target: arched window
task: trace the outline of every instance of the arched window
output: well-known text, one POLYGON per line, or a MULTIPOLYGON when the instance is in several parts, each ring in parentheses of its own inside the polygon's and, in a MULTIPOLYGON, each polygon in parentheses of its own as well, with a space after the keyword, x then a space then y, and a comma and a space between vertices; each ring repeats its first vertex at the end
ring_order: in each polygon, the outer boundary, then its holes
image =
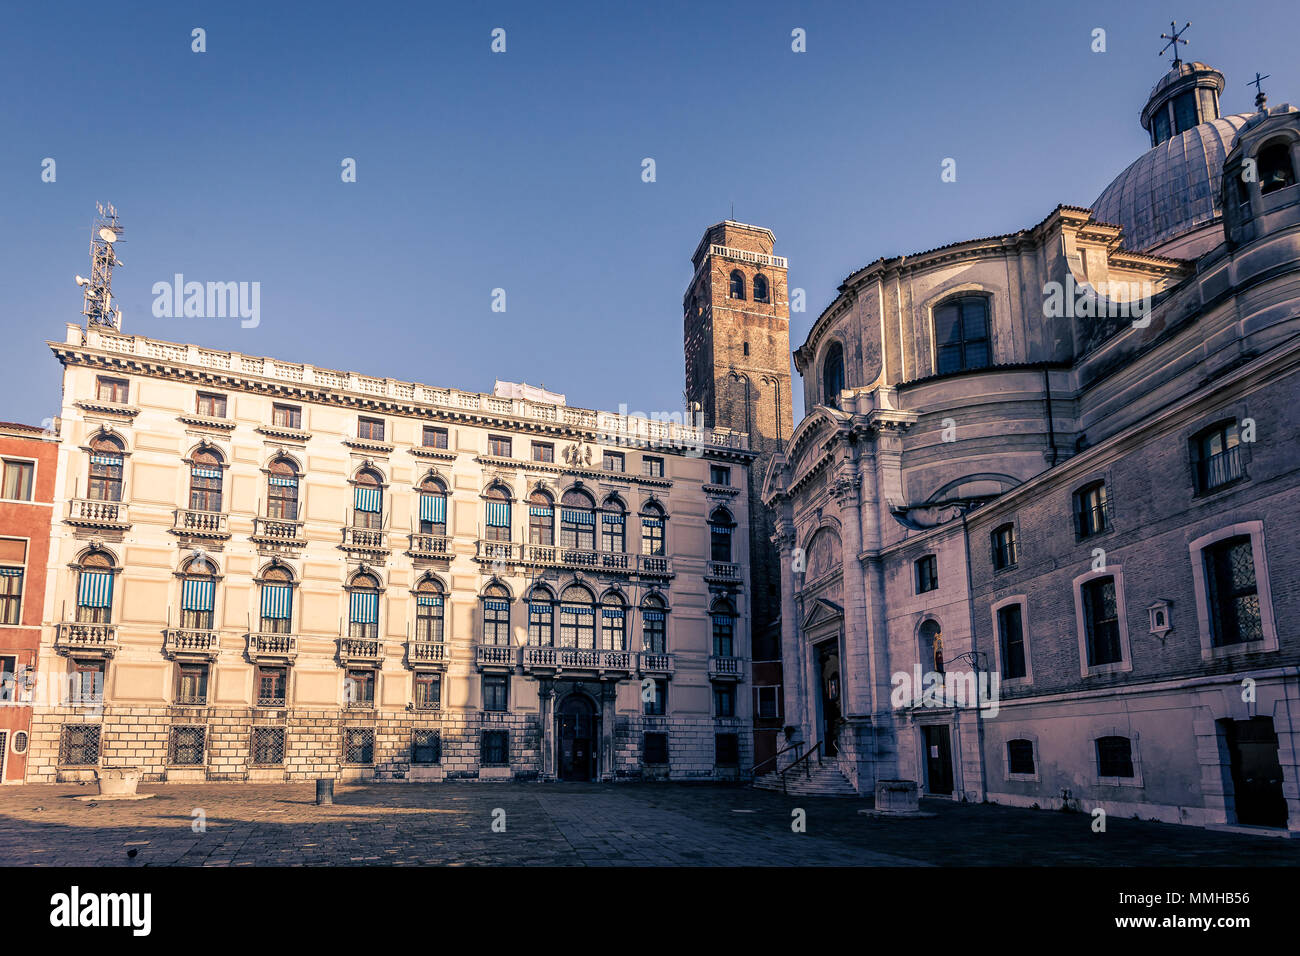
POLYGON ((112 621, 112 601, 114 577, 114 561, 106 552, 96 550, 86 554, 79 562, 76 619, 80 623, 106 624, 112 621))
POLYGON ((278 458, 270 464, 268 479, 268 518, 296 522, 298 514, 299 479, 296 467, 291 461, 285 458, 278 458))
POLYGON ((611 495, 603 502, 601 518, 601 549, 606 552, 615 553, 621 553, 626 551, 625 528, 626 510, 621 500, 616 496, 611 495))
POLYGON ((444 639, 444 594, 442 585, 435 578, 425 577, 416 587, 416 641, 428 643, 441 643, 444 639))
POLYGON ((382 525, 383 495, 383 480, 381 475, 373 469, 363 468, 353 480, 354 494, 353 527, 371 529, 380 529, 382 525))
POLYGON ((990 345, 988 299, 981 295, 969 295, 949 299, 936 306, 933 312, 936 347, 938 351, 937 373, 941 374, 990 366, 990 345))
POLYGON ((601 649, 620 651, 626 650, 626 601, 616 592, 610 591, 605 594, 601 603, 601 649))
POLYGON ((932 620, 927 620, 921 626, 919 635, 921 664, 923 668, 931 668, 938 673, 944 673, 944 663, 942 637, 939 622, 932 620))
POLYGON ((560 646, 567 648, 594 649, 594 600, 592 594, 582 586, 572 585, 564 590, 561 596, 560 617, 560 646))
POLYGON ((446 489, 442 482, 433 476, 428 476, 419 485, 419 530, 420 534, 446 535, 446 508, 447 502, 446 489))
POLYGON ((378 638, 378 618, 380 583, 372 574, 362 572, 355 575, 352 579, 349 591, 349 637, 374 640, 378 638))
POLYGON ((182 629, 211 630, 214 625, 216 567, 208 560, 200 556, 189 559, 183 568, 181 582, 181 625, 182 629))
POLYGON ((267 569, 261 577, 260 612, 260 632, 266 634, 291 634, 294 586, 293 576, 289 569, 281 565, 276 565, 267 569))
POLYGON ((662 507, 654 502, 648 502, 641 511, 642 542, 642 554, 649 556, 662 556, 666 554, 665 539, 665 531, 666 519, 662 507))
POLYGON ((485 520, 486 536, 489 541, 507 542, 511 541, 511 502, 509 493, 502 486, 494 485, 488 489, 484 496, 485 502, 485 520))
POLYGON ((733 299, 745 300, 745 282, 743 274, 738 270, 733 270, 730 275, 729 286, 729 297, 733 299))
POLYGON ((1262 195, 1294 185, 1296 181, 1296 175, 1292 163, 1289 144, 1285 142, 1275 142, 1264 146, 1258 153, 1258 172, 1262 195))
POLYGON ((528 639, 530 644, 536 646, 554 646, 554 607, 555 601, 553 592, 544 585, 537 585, 529 593, 528 639))
POLYGON ((501 584, 491 584, 484 590, 482 600, 483 624, 483 643, 491 645, 510 645, 510 594, 501 584))
POLYGON ((753 284, 753 301, 758 302, 765 303, 769 301, 769 284, 767 279, 763 274, 759 274, 754 277, 753 284))
POLYGON ((710 609, 712 629, 713 657, 735 657, 735 640, 736 608, 729 599, 721 598, 714 601, 710 609))
POLYGON ((725 508, 717 508, 711 515, 709 519, 711 550, 711 560, 717 562, 731 562, 733 558, 732 540, 735 523, 730 513, 725 508))
POLYGON ((840 394, 845 388, 844 356, 842 345, 838 342, 832 342, 828 348, 822 364, 822 401, 826 406, 839 408, 840 394))
POLYGON ((538 489, 529 496, 529 544, 541 546, 554 546, 554 509, 553 500, 550 495, 538 489))
POLYGON ((103 436, 92 441, 89 459, 89 473, 87 496, 90 500, 110 502, 118 502, 122 501, 123 457, 123 446, 115 437, 103 436))
POLYGON ((572 488, 562 496, 561 503, 561 547, 568 548, 595 550, 595 512, 593 499, 585 492, 572 488))
POLYGON ((666 606, 662 598, 657 595, 649 595, 642 601, 643 643, 643 650, 650 653, 666 654, 666 606))
POLYGON ((222 511, 222 458, 219 453, 211 449, 201 449, 191 456, 190 511, 218 512, 222 511))

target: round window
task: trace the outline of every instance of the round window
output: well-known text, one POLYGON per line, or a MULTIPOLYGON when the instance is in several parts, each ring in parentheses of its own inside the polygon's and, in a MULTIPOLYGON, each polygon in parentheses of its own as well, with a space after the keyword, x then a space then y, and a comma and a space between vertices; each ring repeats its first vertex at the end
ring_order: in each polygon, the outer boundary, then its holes
POLYGON ((25 731, 17 731, 14 736, 12 748, 14 754, 22 754, 26 752, 28 744, 28 733, 25 731))

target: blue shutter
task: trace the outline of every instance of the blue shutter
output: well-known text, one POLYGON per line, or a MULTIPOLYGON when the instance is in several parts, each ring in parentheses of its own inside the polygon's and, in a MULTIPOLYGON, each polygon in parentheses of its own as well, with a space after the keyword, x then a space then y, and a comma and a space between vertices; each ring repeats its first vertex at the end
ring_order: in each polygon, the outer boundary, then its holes
POLYGON ((269 482, 272 486, 297 487, 299 479, 295 476, 290 476, 270 475, 269 482))
POLYGON ((575 524, 594 524, 594 514, 588 511, 568 509, 562 509, 562 521, 575 524))
POLYGON ((123 457, 115 455, 92 454, 90 457, 90 463, 109 466, 121 466, 123 462, 123 457))
POLYGON ((430 494, 421 494, 420 499, 420 520, 438 524, 445 523, 446 499, 444 495, 430 494))
POLYGON ((366 624, 377 623, 378 609, 378 593, 371 591, 353 591, 350 596, 350 622, 355 623, 366 624))
POLYGON ((487 599, 483 602, 485 610, 500 611, 504 611, 508 610, 509 602, 504 600, 494 599, 487 599))
POLYGON ((665 615, 663 611, 657 611, 647 610, 643 612, 643 618, 647 621, 661 621, 665 619, 665 615))
POLYGON ((620 608, 603 608, 603 616, 607 618, 622 618, 624 615, 624 609, 620 608))
POLYGON ((356 511, 372 513, 379 513, 381 509, 381 498, 382 492, 380 488, 371 486, 356 486, 355 491, 354 502, 356 511))
POLYGON ((551 517, 553 514, 553 508, 548 506, 530 506, 529 512, 531 516, 544 517, 551 517))
POLYGON ((290 619, 292 604, 292 587, 288 585, 273 585, 269 584, 262 587, 262 609, 261 616, 270 619, 290 619))
POLYGON ((604 523, 611 524, 624 524, 624 514, 604 514, 603 519, 604 523))
POLYGON ((201 579, 185 579, 183 583, 182 600, 182 609, 196 611, 212 611, 214 606, 215 582, 211 580, 201 579))
POLYGON ((510 502, 488 501, 486 508, 487 525, 491 527, 510 527, 510 502))
POLYGON ((80 575, 78 598, 78 605, 84 607, 110 607, 112 602, 113 576, 111 572, 83 571, 80 575))
POLYGON ((443 603, 443 597, 439 595, 417 595, 417 605, 422 606, 431 606, 440 607, 443 603))
POLYGON ((221 478, 221 470, 218 468, 214 468, 194 466, 192 469, 192 475, 197 478, 221 478))
POLYGON ((643 526, 648 527, 662 527, 665 519, 653 517, 643 517, 642 522, 643 526))

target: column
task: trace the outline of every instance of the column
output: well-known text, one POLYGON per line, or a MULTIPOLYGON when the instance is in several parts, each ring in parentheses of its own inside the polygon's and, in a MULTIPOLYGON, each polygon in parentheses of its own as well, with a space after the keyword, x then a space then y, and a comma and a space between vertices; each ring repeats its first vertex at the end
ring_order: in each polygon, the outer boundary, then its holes
POLYGON ((866 616, 866 593, 862 567, 858 557, 862 550, 859 487, 855 462, 847 459, 842 463, 839 475, 832 483, 831 490, 840 507, 842 525, 845 651, 840 668, 844 717, 867 716, 875 711, 874 681, 866 616))
MULTIPOLYGON (((784 517, 776 519, 776 532, 771 539, 779 552, 782 677, 782 688, 785 726, 794 728, 794 735, 790 740, 778 740, 778 749, 803 738, 807 701, 803 670, 804 666, 799 627, 798 608, 795 598, 795 584, 792 567, 792 554, 796 539, 793 523, 784 517)), ((783 764, 794 751, 777 762, 783 764)))
POLYGON ((555 760, 555 741, 554 710, 555 693, 554 680, 547 678, 542 678, 538 680, 542 730, 542 740, 541 779, 546 780, 554 780, 556 775, 555 760))

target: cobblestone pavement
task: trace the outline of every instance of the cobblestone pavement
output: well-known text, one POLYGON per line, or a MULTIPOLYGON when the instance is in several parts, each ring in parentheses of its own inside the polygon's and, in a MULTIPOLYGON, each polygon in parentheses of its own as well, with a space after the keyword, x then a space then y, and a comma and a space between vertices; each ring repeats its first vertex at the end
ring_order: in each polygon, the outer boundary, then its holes
POLYGON ((338 787, 334 807, 315 807, 313 784, 143 785, 153 798, 131 802, 85 802, 74 799, 91 788, 71 785, 27 785, 0 789, 0 865, 156 865, 249 866, 282 865, 1014 865, 1219 865, 1246 866, 1300 864, 1300 841, 1111 818, 1105 834, 1093 833, 1090 815, 923 801, 933 818, 885 821, 858 813, 869 801, 791 796, 711 784, 387 784, 338 787), (793 809, 806 811, 806 833, 792 832, 793 809), (494 810, 504 810, 505 832, 493 832, 494 810), (207 830, 195 833, 196 809, 203 812, 207 830))

